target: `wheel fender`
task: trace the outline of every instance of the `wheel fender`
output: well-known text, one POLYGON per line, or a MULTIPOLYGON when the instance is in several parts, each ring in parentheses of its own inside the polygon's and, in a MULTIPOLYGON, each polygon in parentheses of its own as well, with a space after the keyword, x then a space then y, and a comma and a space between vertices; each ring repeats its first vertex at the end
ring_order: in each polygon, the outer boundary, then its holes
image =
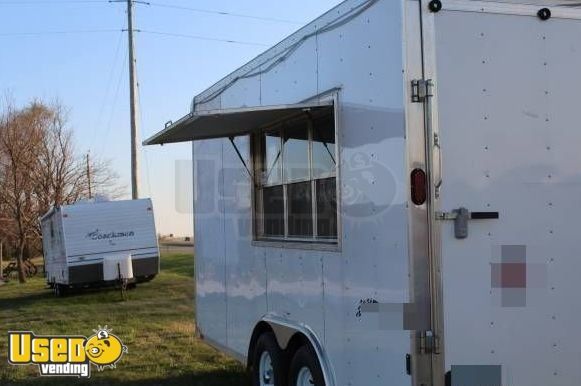
POLYGON ((336 386, 333 368, 322 344, 318 337, 311 328, 304 324, 287 320, 273 315, 262 317, 262 321, 268 324, 272 329, 279 345, 283 350, 287 348, 289 342, 296 333, 300 333, 308 339, 316 354, 323 373, 326 386, 336 386))

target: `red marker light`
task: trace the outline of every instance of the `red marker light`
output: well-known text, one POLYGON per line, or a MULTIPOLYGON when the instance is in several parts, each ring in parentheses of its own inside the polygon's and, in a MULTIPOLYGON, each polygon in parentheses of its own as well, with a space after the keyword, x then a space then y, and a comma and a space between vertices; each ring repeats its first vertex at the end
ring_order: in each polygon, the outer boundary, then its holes
POLYGON ((411 173, 410 180, 411 198, 412 202, 416 205, 421 205, 425 203, 427 198, 426 173, 421 169, 414 169, 411 173))

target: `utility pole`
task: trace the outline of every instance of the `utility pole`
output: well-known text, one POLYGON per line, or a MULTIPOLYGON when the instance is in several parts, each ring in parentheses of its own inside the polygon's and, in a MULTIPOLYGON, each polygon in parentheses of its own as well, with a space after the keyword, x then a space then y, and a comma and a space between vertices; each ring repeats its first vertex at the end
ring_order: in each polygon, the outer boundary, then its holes
POLYGON ((86 169, 88 184, 88 191, 89 199, 92 199, 92 193, 91 178, 90 159, 90 152, 88 152, 86 156, 86 169))
POLYGON ((133 29, 133 6, 134 0, 127 0, 128 31, 129 65, 130 97, 130 111, 131 133, 131 171, 132 193, 132 199, 139 199, 140 170, 139 153, 138 149, 139 145, 138 141, 139 137, 139 131, 136 99, 138 91, 135 60, 133 29))
POLYGON ((109 0, 110 3, 119 3, 123 2, 127 4, 128 45, 129 71, 130 116, 131 138, 131 173, 132 199, 138 199, 140 188, 140 153, 139 155, 140 145, 139 138, 140 136, 137 99, 138 93, 138 85, 136 69, 135 49, 134 44, 133 11, 134 4, 140 4, 151 5, 148 2, 140 0, 109 0))

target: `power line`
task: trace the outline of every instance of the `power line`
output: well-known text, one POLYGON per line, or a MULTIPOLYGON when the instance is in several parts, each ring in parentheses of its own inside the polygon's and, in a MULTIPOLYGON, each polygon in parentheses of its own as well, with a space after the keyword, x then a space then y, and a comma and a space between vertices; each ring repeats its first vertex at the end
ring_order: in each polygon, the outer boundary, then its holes
POLYGON ((200 40, 213 41, 226 43, 257 46, 261 46, 265 47, 270 45, 262 43, 243 41, 227 39, 215 38, 203 36, 196 35, 192 35, 177 33, 165 32, 140 29, 135 31, 138 32, 156 35, 166 36, 187 38, 200 40))
POLYGON ((105 0, 52 0, 48 1, 36 0, 20 0, 16 1, 13 0, 9 1, 0 1, 0 5, 44 5, 63 4, 67 4, 90 3, 100 3, 105 4, 108 2, 105 0))
MULTIPOLYGON (((120 71, 113 102, 111 109, 107 127, 105 133, 103 137, 101 137, 105 139, 102 144, 101 149, 101 154, 104 151, 107 141, 112 124, 115 112, 116 112, 117 102, 119 94, 121 84, 124 78, 125 72, 125 68, 126 67, 122 66, 120 71)), ((128 53, 126 50, 123 62, 127 62, 128 53)))
POLYGON ((92 148, 94 142, 96 134, 97 128, 102 124, 103 114, 105 110, 105 106, 109 96, 109 92, 113 85, 115 69, 116 69, 120 51, 123 35, 122 31, 119 35, 119 37, 116 48, 112 65, 110 71, 105 92, 102 103, 100 107, 92 137, 90 144, 92 148))
MULTIPOLYGON (((149 163, 148 150, 144 148, 141 148, 143 154, 145 159, 146 174, 147 178, 147 182, 149 197, 153 196, 152 195, 151 182, 151 176, 149 163)), ((141 97, 141 88, 137 88, 137 97, 139 106, 142 106, 141 97)), ((140 121, 143 122, 143 113, 142 109, 139 109, 139 111, 140 121)))
MULTIPOLYGON (((73 30, 51 31, 32 31, 10 32, 0 32, 0 37, 13 37, 20 36, 24 37, 29 36, 40 36, 63 35, 103 33, 126 32, 126 29, 97 29, 93 30, 73 30)), ((212 41, 226 43, 246 45, 267 47, 271 45, 267 44, 229 39, 216 38, 205 36, 158 31, 138 29, 135 29, 134 31, 148 34, 175 37, 187 38, 199 40, 212 41)))
POLYGON ((156 7, 191 11, 192 12, 196 12, 209 14, 213 14, 223 16, 228 16, 242 18, 273 22, 293 24, 300 25, 305 24, 302 22, 278 18, 264 17, 244 14, 222 11, 188 7, 179 5, 166 4, 154 2, 149 2, 149 5, 156 7))
MULTIPOLYGON (((241 18, 278 23, 282 23, 298 25, 303 25, 305 22, 278 18, 237 13, 232 12, 184 6, 179 5, 154 2, 149 2, 143 1, 142 3, 150 6, 169 9, 183 10, 193 12, 217 15, 222 16, 241 18)), ((43 5, 66 4, 105 4, 118 1, 104 0, 50 0, 45 1, 39 0, 23 0, 17 1, 13 0, 3 1, 0 0, 0 5, 43 5)))
POLYGON ((116 29, 95 29, 91 30, 71 30, 49 31, 33 31, 11 32, 0 32, 0 36, 29 36, 52 35, 82 34, 105 33, 119 32, 122 30, 116 29))

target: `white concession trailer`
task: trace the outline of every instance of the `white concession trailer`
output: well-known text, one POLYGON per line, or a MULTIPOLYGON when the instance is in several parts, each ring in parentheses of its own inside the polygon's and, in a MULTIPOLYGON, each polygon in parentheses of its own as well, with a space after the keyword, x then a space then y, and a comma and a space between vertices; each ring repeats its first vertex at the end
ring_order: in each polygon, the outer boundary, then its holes
POLYGON ((569 386, 581 386, 581 302, 579 282, 581 271, 581 10, 568 1, 347 0, 195 97, 189 114, 144 142, 149 145, 193 141, 197 326, 203 339, 248 364, 254 385, 569 386))
POLYGON ((138 282, 152 280, 159 272, 159 250, 151 199, 130 200, 80 203, 55 207, 45 214, 40 220, 43 239, 43 250, 46 279, 58 295, 68 288, 102 285, 115 282, 120 278, 138 282))

